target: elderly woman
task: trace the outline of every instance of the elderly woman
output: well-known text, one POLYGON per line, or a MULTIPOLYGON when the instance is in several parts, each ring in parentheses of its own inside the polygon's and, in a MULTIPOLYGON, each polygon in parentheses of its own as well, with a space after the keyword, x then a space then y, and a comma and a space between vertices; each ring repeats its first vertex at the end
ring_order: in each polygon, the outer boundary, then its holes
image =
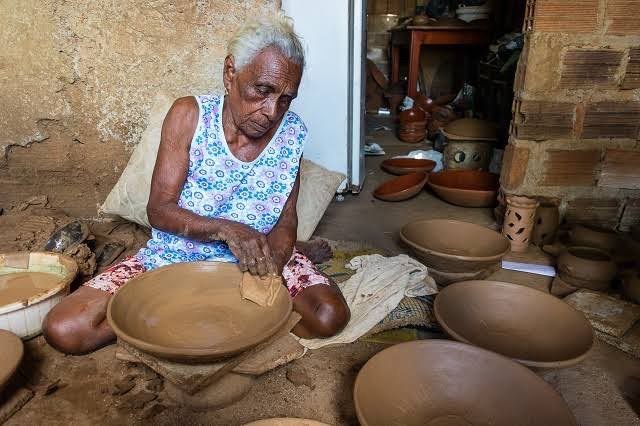
POLYGON ((125 282, 145 271, 177 262, 208 261, 238 262, 241 269, 256 275, 277 274, 282 276, 292 298, 294 308, 303 317, 293 331, 300 337, 328 337, 340 331, 349 320, 349 310, 338 288, 317 270, 309 259, 294 247, 297 229, 296 205, 300 183, 300 166, 307 130, 301 119, 288 108, 297 95, 304 65, 304 53, 300 42, 287 18, 283 16, 274 16, 246 25, 230 41, 223 71, 225 96, 201 96, 181 98, 174 103, 164 120, 147 209, 149 220, 153 227, 152 238, 137 254, 90 280, 51 311, 43 323, 44 336, 51 345, 64 353, 85 353, 113 341, 115 336, 105 318, 108 300, 125 282))

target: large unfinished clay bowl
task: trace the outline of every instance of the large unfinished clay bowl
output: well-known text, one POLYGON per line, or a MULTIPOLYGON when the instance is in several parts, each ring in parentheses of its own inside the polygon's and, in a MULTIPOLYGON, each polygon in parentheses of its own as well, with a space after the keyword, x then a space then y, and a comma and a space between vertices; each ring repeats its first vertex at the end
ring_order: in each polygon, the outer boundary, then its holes
POLYGON ((481 347, 514 359, 528 366, 548 368, 555 368, 571 366, 583 360, 592 346, 593 340, 592 327, 582 314, 562 301, 548 294, 525 286, 495 281, 467 281, 453 284, 445 288, 438 294, 434 306, 435 315, 442 327, 455 339, 481 347))
POLYGON ((418 194, 424 187, 428 179, 428 173, 420 172, 405 175, 386 181, 375 189, 373 195, 377 198, 384 201, 402 201, 410 198, 418 194))
POLYGON ((607 251, 593 247, 569 247, 557 257, 557 267, 559 277, 568 284, 577 287, 586 288, 598 291, 605 291, 610 288, 617 271, 616 265, 607 251))
POLYGON ((354 391, 355 410, 362 426, 472 425, 576 425, 575 420, 563 399, 550 385, 525 367, 502 356, 483 349, 457 342, 442 340, 430 340, 403 343, 384 350, 369 360, 357 375, 354 391))
POLYGON ((239 289, 242 273, 235 264, 215 262, 194 262, 169 265, 145 273, 133 279, 120 289, 110 301, 107 314, 109 323, 119 338, 140 350, 168 360, 191 362, 206 362, 240 353, 267 339, 283 326, 290 314, 292 306, 291 299, 285 287, 279 291, 274 304, 269 307, 262 307, 241 297, 239 289))
POLYGON ((432 219, 430 220, 419 220, 405 225, 400 232, 401 239, 425 265, 442 272, 453 272, 458 273, 478 271, 495 266, 510 250, 509 241, 499 233, 479 225, 465 222, 446 219, 432 219))
POLYGON ((467 207, 489 207, 496 204, 497 194, 499 187, 499 175, 492 173, 483 171, 454 169, 450 169, 430 174, 429 184, 433 191, 442 199, 452 204, 467 207))
POLYGON ((22 359, 24 350, 22 340, 14 334, 5 330, 0 330, 0 392, 5 387, 17 369, 22 359))
POLYGON ((381 164, 381 168, 392 174, 398 175, 402 175, 419 172, 423 172, 427 173, 434 169, 436 165, 435 161, 424 159, 402 158, 385 159, 381 164))

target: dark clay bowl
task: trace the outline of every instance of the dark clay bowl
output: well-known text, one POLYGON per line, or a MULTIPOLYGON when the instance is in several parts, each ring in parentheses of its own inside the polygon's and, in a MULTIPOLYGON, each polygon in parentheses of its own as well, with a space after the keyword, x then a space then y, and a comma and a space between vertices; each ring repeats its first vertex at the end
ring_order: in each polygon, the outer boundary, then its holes
POLYGON ((401 343, 384 350, 369 360, 359 372, 354 386, 354 403, 359 422, 364 426, 378 426, 401 425, 405 426, 440 425, 492 425, 496 426, 529 425, 576 425, 575 419, 563 399, 549 384, 525 367, 502 356, 480 348, 457 342, 442 340, 430 340, 401 343))
POLYGON ((215 262, 194 262, 169 265, 145 273, 131 280, 119 290, 109 303, 107 315, 109 323, 118 338, 140 350, 168 360, 184 362, 208 362, 240 353, 266 340, 282 327, 290 315, 292 303, 288 292, 283 288, 279 291, 275 303, 269 307, 262 307, 241 297, 239 287, 243 275, 236 264, 215 262))
POLYGON ((479 271, 496 265, 510 250, 509 240, 499 233, 479 225, 466 222, 444 219, 432 219, 430 220, 419 220, 405 225, 400 232, 401 239, 425 265, 443 272, 454 272, 458 273, 479 271))
POLYGON ((475 345, 514 359, 528 366, 544 368, 564 368, 578 363, 584 359, 593 345, 593 333, 591 325, 580 312, 553 296, 525 286, 495 281, 467 281, 452 284, 443 289, 437 296, 434 307, 436 318, 446 332, 459 341, 475 345))
POLYGON ((385 201, 402 201, 410 198, 418 194, 424 187, 428 179, 428 174, 423 172, 422 172, 403 175, 385 182, 376 188, 373 194, 376 198, 385 201))
POLYGON ((466 207, 489 207, 496 204, 497 194, 499 187, 499 175, 492 173, 483 171, 450 169, 430 174, 429 184, 432 189, 441 199, 455 205, 466 207))
POLYGON ((24 352, 23 342, 18 336, 8 331, 0 329, 0 393, 5 386, 6 386, 17 369, 22 359, 24 352))
POLYGON ((390 173, 396 175, 402 175, 419 172, 429 173, 435 168, 436 164, 434 161, 425 159, 402 158, 386 159, 381 164, 381 168, 390 173))

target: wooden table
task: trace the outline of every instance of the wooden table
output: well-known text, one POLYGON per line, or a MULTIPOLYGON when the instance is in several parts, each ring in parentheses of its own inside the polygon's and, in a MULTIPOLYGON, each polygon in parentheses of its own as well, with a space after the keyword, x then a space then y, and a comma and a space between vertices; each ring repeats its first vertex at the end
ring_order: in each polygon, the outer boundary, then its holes
POLYGON ((395 83, 399 80, 400 48, 404 46, 409 46, 408 96, 413 97, 417 94, 417 86, 420 58, 420 49, 422 45, 442 45, 461 46, 465 45, 474 46, 488 45, 490 41, 490 33, 487 26, 467 25, 450 25, 410 26, 396 30, 391 30, 391 59, 392 63, 391 76, 391 82, 395 83))

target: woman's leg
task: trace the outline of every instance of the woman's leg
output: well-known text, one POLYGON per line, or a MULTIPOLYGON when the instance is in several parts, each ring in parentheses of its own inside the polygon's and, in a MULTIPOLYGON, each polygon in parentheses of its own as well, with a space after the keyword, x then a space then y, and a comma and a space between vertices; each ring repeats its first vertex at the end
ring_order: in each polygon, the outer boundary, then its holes
POLYGON ((131 257, 105 271, 86 283, 72 294, 65 298, 48 313, 43 322, 43 334, 48 343, 61 352, 71 354, 80 354, 92 351, 115 340, 115 336, 106 319, 107 306, 111 297, 124 283, 145 271, 141 263, 135 258, 131 257))
POLYGON ((315 268, 312 262, 300 252, 294 251, 291 259, 284 269, 283 277, 293 299, 293 309, 303 317, 293 330, 294 334, 303 338, 325 338, 333 336, 342 330, 347 324, 350 318, 350 311, 337 285, 315 268))

